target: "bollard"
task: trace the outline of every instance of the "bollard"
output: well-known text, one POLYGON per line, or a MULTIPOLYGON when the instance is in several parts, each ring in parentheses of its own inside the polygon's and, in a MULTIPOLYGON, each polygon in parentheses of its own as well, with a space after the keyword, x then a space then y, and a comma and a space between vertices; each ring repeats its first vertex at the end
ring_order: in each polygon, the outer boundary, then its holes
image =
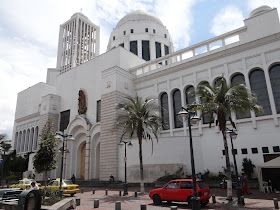
POLYGON ((134 194, 135 197, 137 197, 137 191, 135 191, 134 194))
POLYGON ((76 206, 80 206, 80 198, 77 198, 76 201, 76 206))
POLYGON ((277 198, 273 198, 274 204, 275 209, 279 209, 278 202, 277 198))
POLYGON ((212 196, 212 202, 215 203, 216 203, 216 199, 214 193, 212 196))
POLYGON ((99 208, 99 199, 94 199, 94 208, 99 208))
POLYGON ((105 195, 108 195, 108 189, 105 190, 105 195))
POLYGON ((170 209, 173 210, 177 210, 178 209, 177 206, 171 206, 170 209))
POLYGON ((147 210, 147 205, 145 204, 141 204, 140 209, 143 210, 147 210))
POLYGON ((244 196, 240 196, 240 205, 245 205, 244 196))
POLYGON ((122 191, 120 189, 119 194, 120 197, 122 192, 122 191))
POLYGON ((82 187, 81 189, 81 193, 84 193, 84 189, 82 187))
POLYGON ((116 201, 115 204, 115 210, 121 210, 121 202, 120 201, 116 201))
POLYGON ((95 194, 95 189, 93 188, 92 194, 95 194))

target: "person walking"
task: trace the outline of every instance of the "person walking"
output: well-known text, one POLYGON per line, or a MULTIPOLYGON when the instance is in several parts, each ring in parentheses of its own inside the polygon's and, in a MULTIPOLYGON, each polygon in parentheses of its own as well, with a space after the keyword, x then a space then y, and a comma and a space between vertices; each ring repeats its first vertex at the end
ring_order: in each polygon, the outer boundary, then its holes
POLYGON ((73 176, 71 178, 72 183, 75 184, 75 177, 73 173, 73 176))
POLYGON ((247 180, 245 179, 247 179, 244 173, 242 173, 242 175, 240 177, 240 181, 242 189, 242 194, 245 195, 243 194, 249 195, 249 194, 247 186, 247 180))

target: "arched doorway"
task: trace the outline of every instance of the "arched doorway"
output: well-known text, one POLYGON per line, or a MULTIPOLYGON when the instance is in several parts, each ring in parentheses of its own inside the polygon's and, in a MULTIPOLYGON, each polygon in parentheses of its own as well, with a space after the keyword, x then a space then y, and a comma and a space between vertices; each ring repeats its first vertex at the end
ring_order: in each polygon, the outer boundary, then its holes
POLYGON ((84 179, 85 177, 85 164, 86 150, 86 144, 84 143, 83 147, 82 145, 81 154, 81 160, 80 175, 81 179, 84 179))

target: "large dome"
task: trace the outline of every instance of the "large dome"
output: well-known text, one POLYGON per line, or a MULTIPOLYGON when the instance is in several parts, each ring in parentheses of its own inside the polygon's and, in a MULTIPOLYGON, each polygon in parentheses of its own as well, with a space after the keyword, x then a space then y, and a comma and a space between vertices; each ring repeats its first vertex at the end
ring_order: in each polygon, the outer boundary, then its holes
POLYGON ((132 12, 124 16, 118 23, 116 27, 116 28, 130 21, 137 21, 148 20, 152 21, 161 25, 163 25, 160 19, 153 14, 151 13, 139 10, 132 12))

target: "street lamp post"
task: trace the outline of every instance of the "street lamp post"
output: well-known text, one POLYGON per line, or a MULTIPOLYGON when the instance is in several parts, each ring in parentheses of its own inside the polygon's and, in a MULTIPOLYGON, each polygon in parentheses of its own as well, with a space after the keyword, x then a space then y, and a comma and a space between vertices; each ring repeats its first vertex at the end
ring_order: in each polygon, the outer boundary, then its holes
POLYGON ((183 107, 182 108, 182 109, 177 115, 180 121, 182 122, 187 120, 188 124, 189 132, 190 148, 191 164, 192 171, 193 189, 193 196, 191 199, 191 205, 193 210, 199 210, 200 208, 200 198, 197 197, 196 179, 195 170, 195 166, 193 148, 192 136, 191 127, 191 122, 192 124, 196 124, 199 122, 200 118, 197 117, 195 112, 190 111, 190 110, 183 107))
POLYGON ((232 153, 234 161, 235 174, 237 183, 236 189, 237 189, 238 204, 242 203, 241 202, 241 198, 242 192, 239 179, 238 178, 238 172, 236 160, 234 148, 232 139, 233 140, 236 139, 238 134, 236 132, 235 133, 233 129, 228 129, 227 127, 226 132, 228 134, 229 134, 231 142, 232 149, 232 153))
POLYGON ((75 139, 71 136, 73 135, 63 134, 62 134, 58 132, 56 134, 56 138, 58 138, 62 137, 62 143, 61 156, 62 154, 61 160, 61 164, 60 177, 59 192, 59 197, 63 198, 62 197, 63 191, 61 186, 62 184, 63 167, 64 157, 64 145, 65 139, 72 140, 73 140, 75 139))
POLYGON ((119 144, 121 147, 124 143, 125 147, 125 154, 124 158, 125 166, 125 179, 123 187, 124 185, 124 191, 123 196, 128 195, 127 188, 127 158, 126 147, 128 143, 128 147, 132 147, 134 145, 130 142, 132 141, 128 141, 120 140, 119 144))

